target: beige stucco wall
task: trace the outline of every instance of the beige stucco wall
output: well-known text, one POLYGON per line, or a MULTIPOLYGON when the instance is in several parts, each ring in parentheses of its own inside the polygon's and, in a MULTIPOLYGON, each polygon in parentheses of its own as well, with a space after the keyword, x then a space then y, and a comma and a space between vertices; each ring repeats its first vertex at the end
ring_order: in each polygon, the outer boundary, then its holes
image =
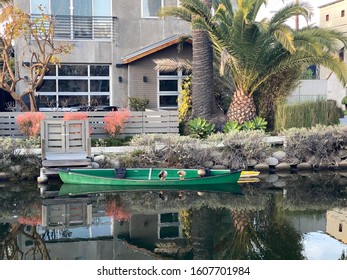
MULTIPOLYGON (((325 28, 334 29, 343 32, 347 32, 347 1, 345 0, 332 2, 328 5, 322 6, 320 8, 320 27, 325 28), (341 16, 341 13, 344 9, 344 17, 341 16), (329 16, 329 21, 326 20, 327 15, 329 16)), ((320 79, 327 80, 327 98, 330 99, 335 100, 340 107, 342 98, 346 95, 346 89, 337 78, 336 75, 331 72, 332 71, 321 66, 320 71, 320 79)), ((347 59, 347 53, 345 49, 345 63, 347 59)))

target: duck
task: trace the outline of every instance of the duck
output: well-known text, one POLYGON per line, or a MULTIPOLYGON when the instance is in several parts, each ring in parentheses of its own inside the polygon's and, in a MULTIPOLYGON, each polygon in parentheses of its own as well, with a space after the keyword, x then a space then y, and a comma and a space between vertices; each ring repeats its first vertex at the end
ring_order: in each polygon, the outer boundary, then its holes
POLYGON ((159 198, 164 201, 167 201, 168 200, 168 196, 165 192, 161 190, 159 193, 159 198))
POLYGON ((160 180, 165 180, 168 175, 168 172, 164 170, 160 171, 160 172, 158 176, 159 176, 160 180))
POLYGON ((185 174, 186 176, 186 171, 182 170, 180 170, 176 173, 179 175, 180 179, 180 180, 184 180, 185 174))
POLYGON ((197 171, 199 177, 204 177, 206 174, 206 170, 204 168, 200 167, 199 167, 197 171))

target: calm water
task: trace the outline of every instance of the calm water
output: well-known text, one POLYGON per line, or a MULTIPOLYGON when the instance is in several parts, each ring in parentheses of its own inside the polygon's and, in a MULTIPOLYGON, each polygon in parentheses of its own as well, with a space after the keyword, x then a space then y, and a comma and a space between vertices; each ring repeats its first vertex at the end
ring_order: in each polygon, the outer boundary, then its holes
POLYGON ((266 259, 277 260, 304 259, 335 260, 340 259, 347 247, 347 178, 341 173, 329 173, 310 174, 262 175, 259 183, 243 184, 233 188, 231 192, 183 192, 173 191, 161 193, 156 191, 150 192, 133 192, 101 193, 73 196, 59 196, 60 183, 54 183, 45 188, 38 188, 36 184, 0 183, 0 259, 60 259, 64 260, 83 259, 102 260, 127 259, 266 259))

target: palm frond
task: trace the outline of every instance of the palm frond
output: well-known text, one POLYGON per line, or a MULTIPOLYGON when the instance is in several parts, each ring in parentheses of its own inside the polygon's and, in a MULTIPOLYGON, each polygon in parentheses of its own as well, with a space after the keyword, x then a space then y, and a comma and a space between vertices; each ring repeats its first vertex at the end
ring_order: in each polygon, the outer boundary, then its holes
POLYGON ((152 61, 156 64, 155 69, 155 70, 160 71, 169 72, 173 71, 180 70, 192 71, 192 65, 191 61, 185 59, 175 58, 164 58, 162 59, 155 59, 152 61))

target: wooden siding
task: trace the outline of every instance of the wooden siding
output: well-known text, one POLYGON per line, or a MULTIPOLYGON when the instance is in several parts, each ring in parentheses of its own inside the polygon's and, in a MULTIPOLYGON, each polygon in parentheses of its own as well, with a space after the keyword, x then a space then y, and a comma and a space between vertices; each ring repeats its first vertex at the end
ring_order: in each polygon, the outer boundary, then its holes
POLYGON ((184 59, 191 60, 192 54, 192 47, 190 43, 186 43, 183 48, 183 52, 178 53, 177 49, 177 45, 172 46, 153 54, 149 55, 130 64, 129 65, 129 73, 131 82, 129 86, 130 90, 129 93, 130 97, 138 97, 142 98, 147 97, 150 101, 148 108, 151 109, 158 109, 157 88, 157 71, 154 69, 156 65, 153 61, 154 59, 169 58, 179 58, 184 59), (143 76, 146 76, 148 81, 146 82, 143 81, 143 76))
MULTIPOLYGON (((178 111, 162 111, 154 111, 136 112, 132 111, 129 121, 126 124, 125 129, 121 136, 130 136, 138 134, 163 133, 178 133, 178 111)), ((20 132, 15 119, 17 115, 22 114, 19 112, 0 112, 0 137, 24 138, 24 135, 20 132)), ((88 112, 88 120, 92 139, 104 138, 109 137, 104 128, 104 124, 103 119, 107 112, 88 112)), ((64 114, 63 112, 45 112, 46 119, 59 119, 63 118, 64 114)))

